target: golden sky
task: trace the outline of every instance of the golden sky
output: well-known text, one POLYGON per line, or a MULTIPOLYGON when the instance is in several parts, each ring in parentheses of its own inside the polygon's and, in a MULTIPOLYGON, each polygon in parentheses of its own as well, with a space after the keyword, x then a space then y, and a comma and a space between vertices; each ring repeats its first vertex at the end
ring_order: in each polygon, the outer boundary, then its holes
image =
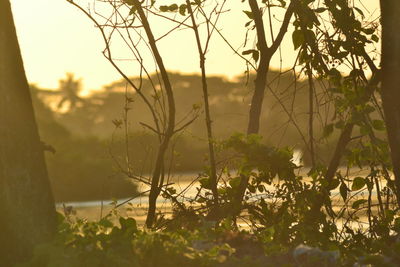
MULTIPOLYGON (((84 89, 97 89, 113 81, 121 78, 101 53, 104 47, 99 33, 88 19, 79 11, 65 0, 39 0, 31 1, 11 0, 12 7, 28 80, 44 88, 57 88, 59 79, 64 77, 66 72, 72 72, 83 79, 84 89)), ((189 73, 199 72, 198 54, 196 50, 192 30, 181 30, 158 43, 167 68, 171 70, 189 73)), ((244 62, 229 49, 218 35, 214 35, 207 56, 207 67, 208 73, 226 75, 230 77, 241 74, 247 69, 244 62)), ((232 11, 223 14, 220 20, 219 27, 235 48, 239 48, 244 41, 245 31, 244 25, 248 20, 242 11, 249 9, 246 3, 241 3, 241 0, 227 0, 226 8, 232 11)), ((296 55, 293 51, 290 33, 285 38, 281 51, 283 68, 291 66, 296 55)), ((356 0, 367 7, 373 17, 378 17, 379 0, 356 0)), ((165 23, 155 22, 152 26, 159 35, 169 29, 165 23)), ((130 77, 137 75, 135 68, 131 68, 128 62, 121 62, 130 77)), ((280 63, 279 52, 272 60, 271 66, 279 69, 280 63)), ((169 0, 160 0, 156 3, 173 3, 169 0)), ((153 64, 150 58, 144 58, 150 66, 153 64)), ((124 49, 120 48, 119 53, 123 56, 124 49)), ((277 19, 281 18, 277 13, 277 19)), ((275 20, 277 26, 280 24, 275 20)))

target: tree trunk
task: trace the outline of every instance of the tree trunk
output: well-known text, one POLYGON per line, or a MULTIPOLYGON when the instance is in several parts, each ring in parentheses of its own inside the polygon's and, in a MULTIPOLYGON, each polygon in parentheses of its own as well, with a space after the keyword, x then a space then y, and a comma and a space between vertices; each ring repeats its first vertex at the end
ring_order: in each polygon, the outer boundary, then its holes
POLYGON ((252 13, 254 17, 255 25, 257 33, 257 44, 259 48, 260 54, 260 61, 258 66, 257 71, 256 77, 254 82, 255 88, 251 103, 249 114, 249 120, 248 125, 247 134, 258 134, 263 101, 270 61, 272 57, 273 53, 270 52, 267 45, 265 33, 264 24, 262 17, 262 14, 259 8, 256 0, 249 0, 249 4, 251 8, 252 13))
POLYGON ((396 0, 381 0, 382 39, 382 92, 381 90, 384 111, 387 130, 395 179, 396 193, 397 201, 400 206, 400 74, 400 36, 399 32, 400 22, 400 1, 396 0))
POLYGON ((28 259, 31 254, 34 245, 49 240, 55 231, 56 227, 56 216, 53 197, 51 191, 44 159, 43 145, 40 141, 36 124, 28 85, 24 70, 11 10, 9 0, 0 0, 0 217, 0 266, 9 266, 15 263, 28 259))
MULTIPOLYGON (((290 20, 293 14, 295 1, 291 1, 287 9, 278 34, 269 48, 267 44, 262 11, 260 9, 256 0, 248 0, 254 20, 257 36, 257 45, 260 55, 260 61, 257 68, 254 83, 255 88, 251 103, 249 114, 249 118, 247 131, 247 135, 255 134, 259 134, 260 123, 260 119, 265 91, 267 84, 267 77, 271 58, 275 53, 279 47, 287 31, 290 20)), ((236 198, 232 203, 233 209, 233 213, 237 215, 241 210, 241 203, 245 194, 249 181, 250 176, 241 175, 241 181, 239 185, 236 198)))
POLYGON ((149 228, 153 227, 156 216, 156 201, 161 191, 164 180, 164 166, 165 154, 168 148, 171 139, 174 134, 176 108, 175 107, 175 102, 172 87, 162 58, 160 54, 151 28, 144 11, 139 0, 134 0, 132 5, 136 8, 142 24, 148 38, 149 45, 153 54, 154 54, 155 60, 160 71, 162 80, 164 85, 164 89, 167 97, 168 109, 167 125, 162 137, 157 156, 151 182, 151 187, 149 195, 149 203, 148 212, 146 220, 146 226, 149 228))
MULTIPOLYGON (((214 141, 212 129, 212 123, 210 111, 209 98, 207 80, 206 69, 205 65, 206 57, 205 59, 206 50, 204 52, 201 44, 199 30, 195 20, 195 16, 191 7, 190 0, 186 0, 188 10, 192 23, 193 27, 192 28, 195 34, 197 47, 198 49, 200 61, 200 66, 202 77, 202 84, 204 105, 205 117, 206 126, 209 151, 210 177, 211 188, 213 195, 214 200, 216 205, 218 202, 218 185, 216 169, 216 165, 214 145, 214 141)), ((212 37, 209 34, 208 38, 212 37)))

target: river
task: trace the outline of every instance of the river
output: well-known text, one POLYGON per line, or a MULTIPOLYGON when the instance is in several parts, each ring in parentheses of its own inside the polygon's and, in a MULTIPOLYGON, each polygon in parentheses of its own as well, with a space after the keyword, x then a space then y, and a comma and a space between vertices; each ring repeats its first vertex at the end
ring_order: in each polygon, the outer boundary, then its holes
MULTIPOLYGON (((147 194, 142 194, 142 195, 131 199, 107 200, 103 200, 79 202, 56 203, 57 211, 63 212, 65 207, 70 211, 72 210, 74 215, 78 218, 84 218, 88 220, 97 220, 105 216, 113 210, 118 212, 119 215, 132 217, 136 219, 139 225, 143 224, 145 219, 147 206, 147 194), (119 207, 115 209, 116 205, 119 207)), ((193 198, 197 193, 197 188, 200 186, 198 181, 192 182, 199 175, 196 173, 183 173, 174 175, 171 179, 171 183, 178 193, 184 191, 183 198, 193 198)), ((158 210, 167 215, 171 214, 171 203, 160 196, 157 201, 158 210)), ((334 200, 335 209, 339 209, 343 202, 340 196, 339 187, 330 192, 334 200)), ((142 185, 138 187, 141 192, 145 192, 149 188, 142 185)), ((361 172, 357 171, 357 176, 365 175, 366 172, 361 172)), ((268 186, 266 190, 273 190, 274 186, 268 186)), ((352 193, 362 195, 362 191, 352 193)), ((376 191, 372 193, 376 196, 376 191)), ((354 173, 350 176, 356 176, 354 173)))

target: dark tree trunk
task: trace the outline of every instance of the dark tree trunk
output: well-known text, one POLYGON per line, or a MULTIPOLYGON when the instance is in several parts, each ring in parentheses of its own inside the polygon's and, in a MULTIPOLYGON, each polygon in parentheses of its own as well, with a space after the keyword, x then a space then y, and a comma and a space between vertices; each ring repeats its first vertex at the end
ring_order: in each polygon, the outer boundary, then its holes
POLYGON ((249 114, 249 120, 248 125, 247 134, 258 134, 259 130, 260 118, 264 96, 265 89, 267 80, 267 75, 269 68, 270 61, 273 54, 269 50, 266 40, 264 27, 264 23, 262 18, 262 14, 258 6, 257 1, 253 0, 249 0, 249 4, 251 8, 255 23, 257 34, 257 42, 260 52, 260 60, 256 76, 254 83, 255 84, 255 88, 251 103, 249 114))
POLYGON ((400 205, 400 35, 399 31, 400 23, 400 1, 396 0, 381 0, 382 39, 382 95, 383 105, 387 129, 395 180, 397 200, 400 205))
POLYGON ((55 231, 56 225, 56 216, 53 198, 50 187, 44 158, 43 147, 40 141, 36 124, 28 85, 24 70, 11 10, 9 0, 0 0, 0 232, 0 266, 9 266, 16 262, 26 260, 30 255, 34 245, 49 240, 55 231))
MULTIPOLYGON (((248 135, 255 134, 259 134, 260 123, 260 119, 265 91, 267 84, 267 77, 271 58, 275 53, 279 47, 287 31, 290 20, 293 14, 295 1, 291 1, 287 9, 278 34, 269 48, 267 44, 262 11, 260 9, 256 0, 248 0, 254 20, 257 36, 257 45, 260 55, 260 60, 256 72, 256 77, 254 81, 254 93, 251 102, 247 132, 248 135)), ((242 175, 240 184, 237 191, 237 195, 235 199, 232 203, 233 208, 233 212, 236 216, 241 210, 241 203, 245 194, 249 181, 249 176, 242 175)))
POLYGON ((260 60, 256 72, 256 77, 254 82, 255 88, 250 107, 247 134, 259 134, 260 120, 265 90, 267 83, 267 76, 271 59, 279 47, 287 31, 290 20, 293 14, 295 1, 291 1, 287 9, 278 34, 272 43, 270 47, 268 47, 266 39, 266 33, 264 27, 264 22, 262 16, 262 12, 259 8, 258 4, 256 0, 249 0, 249 4, 254 20, 257 36, 257 45, 260 55, 260 60))
POLYGON ((156 201, 164 184, 164 166, 165 154, 168 148, 171 139, 175 131, 175 116, 176 112, 175 103, 173 92, 169 77, 162 58, 160 54, 151 28, 146 16, 145 12, 142 7, 142 3, 138 0, 134 0, 133 4, 136 8, 142 24, 148 38, 150 47, 160 71, 167 99, 168 115, 166 128, 162 136, 161 142, 159 147, 151 182, 151 186, 149 196, 149 203, 148 212, 146 220, 146 226, 149 228, 153 227, 156 217, 156 211, 157 205, 156 201))

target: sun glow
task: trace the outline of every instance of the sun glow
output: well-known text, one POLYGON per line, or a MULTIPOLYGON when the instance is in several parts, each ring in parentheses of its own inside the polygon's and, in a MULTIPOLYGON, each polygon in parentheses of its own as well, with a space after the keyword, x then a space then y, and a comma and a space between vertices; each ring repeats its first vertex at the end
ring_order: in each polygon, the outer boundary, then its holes
MULTIPOLYGON (((82 77, 84 90, 100 89, 102 86, 122 78, 102 55, 104 44, 99 33, 91 21, 65 0, 45 0, 27 1, 11 0, 17 30, 28 80, 44 88, 57 88, 61 78, 65 76, 65 72, 73 72, 78 77, 82 77)), ((166 38, 158 43, 168 69, 174 71, 189 73, 199 72, 199 64, 192 31, 187 30, 177 30, 171 38, 166 38)), ((207 73, 223 75, 230 77, 243 74, 246 69, 245 63, 229 48, 219 36, 214 34, 207 56, 207 73)), ((248 20, 242 11, 248 9, 247 4, 239 1, 229 1, 224 10, 231 10, 222 15, 219 24, 225 37, 231 42, 233 46, 240 54, 243 50, 242 45, 245 39, 245 30, 244 25, 248 20)), ((285 38, 280 51, 272 60, 271 64, 272 68, 290 68, 296 55, 293 49, 290 33, 285 38)), ((363 3, 370 12, 369 16, 376 16, 378 8, 379 1, 375 0, 363 3)), ((129 76, 136 76, 137 72, 129 64, 133 62, 124 62, 123 65, 129 76)), ((151 26, 156 30, 166 28, 162 23, 156 22, 151 26)), ((85 6, 94 0, 80 1, 85 6)), ((274 22, 278 28, 280 21, 274 17, 274 22)), ((147 63, 154 65, 149 57, 147 63)), ((276 17, 280 17, 278 12, 276 17)))

